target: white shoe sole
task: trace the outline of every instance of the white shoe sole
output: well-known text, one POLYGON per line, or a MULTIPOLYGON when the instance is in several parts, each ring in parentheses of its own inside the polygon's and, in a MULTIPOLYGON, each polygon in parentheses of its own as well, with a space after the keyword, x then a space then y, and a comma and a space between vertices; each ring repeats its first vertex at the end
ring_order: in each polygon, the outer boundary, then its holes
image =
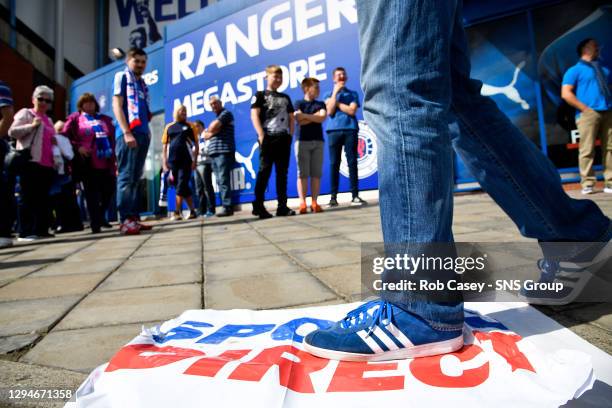
POLYGON ((603 192, 608 194, 612 194, 612 188, 604 188, 603 192))
POLYGON ((462 348, 464 344, 464 339, 462 335, 456 338, 444 341, 389 351, 377 354, 364 354, 345 352, 326 349, 313 346, 305 342, 303 344, 305 350, 315 356, 332 360, 351 361, 376 361, 399 360, 430 356, 451 353, 462 348))

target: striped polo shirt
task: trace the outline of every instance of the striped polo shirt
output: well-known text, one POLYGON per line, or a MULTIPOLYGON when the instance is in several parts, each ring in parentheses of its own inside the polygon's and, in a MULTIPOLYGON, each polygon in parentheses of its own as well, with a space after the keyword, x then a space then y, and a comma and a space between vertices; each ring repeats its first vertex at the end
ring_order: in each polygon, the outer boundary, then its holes
POLYGON ((233 114, 225 109, 224 109, 217 115, 217 119, 221 124, 221 130, 211 138, 208 147, 208 154, 212 155, 224 153, 235 153, 234 120, 233 114))

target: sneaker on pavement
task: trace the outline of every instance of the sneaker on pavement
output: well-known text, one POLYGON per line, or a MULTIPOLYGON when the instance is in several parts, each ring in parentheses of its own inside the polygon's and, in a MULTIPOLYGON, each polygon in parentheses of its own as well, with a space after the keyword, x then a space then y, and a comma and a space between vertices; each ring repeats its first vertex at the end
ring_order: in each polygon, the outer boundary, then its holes
POLYGON ((140 226, 136 221, 128 219, 121 224, 120 229, 120 234, 123 235, 136 235, 140 234, 141 228, 140 230, 140 226))
POLYGON ((183 220, 182 214, 180 213, 175 212, 170 218, 171 221, 179 221, 183 220))
POLYGON ((336 197, 332 197, 329 202, 328 205, 328 207, 332 208, 333 207, 337 207, 338 205, 338 203, 336 197))
POLYGON ((367 205, 367 202, 359 197, 360 196, 357 196, 353 198, 351 202, 351 206, 360 206, 367 205))
POLYGON ((288 207, 284 206, 285 207, 281 207, 277 208, 276 212, 276 216, 292 216, 296 215, 296 212, 288 207))
POLYGON ((593 194, 594 192, 594 188, 592 187, 583 187, 581 191, 582 194, 584 195, 593 194))
POLYGON ((190 213, 188 217, 186 218, 189 220, 198 218, 197 217, 197 215, 195 211, 190 211, 190 213))
POLYGON ((411 358, 450 353, 462 348, 464 343, 462 328, 454 330, 437 330, 418 317, 388 302, 381 300, 375 300, 366 303, 349 312, 346 317, 327 329, 319 329, 307 335, 303 341, 304 349, 314 355, 323 358, 348 361, 379 361, 411 358))
POLYGON ((608 194, 612 194, 612 186, 606 186, 603 191, 603 192, 608 194))
POLYGON ((5 248, 11 247, 13 246, 13 242, 12 238, 6 237, 0 237, 0 249, 5 248))
POLYGON ((274 217, 266 210, 265 206, 253 203, 252 215, 258 216, 261 219, 268 219, 274 217))
POLYGON ((233 216, 233 209, 230 207, 224 207, 215 215, 218 217, 224 217, 233 216))
POLYGON ((543 258, 537 261, 537 266, 540 271, 540 277, 532 289, 521 288, 519 295, 522 300, 532 304, 563 305, 569 304, 577 299, 593 276, 601 272, 605 273, 609 272, 609 267, 612 256, 612 246, 608 243, 601 243, 601 247, 595 247, 597 252, 590 261, 578 262, 574 260, 560 261, 543 258))
POLYGON ((211 211, 208 211, 203 215, 207 218, 209 218, 215 215, 216 214, 211 211))
POLYGON ((40 239, 40 237, 36 235, 28 235, 30 236, 22 237, 18 237, 18 242, 32 242, 40 239))

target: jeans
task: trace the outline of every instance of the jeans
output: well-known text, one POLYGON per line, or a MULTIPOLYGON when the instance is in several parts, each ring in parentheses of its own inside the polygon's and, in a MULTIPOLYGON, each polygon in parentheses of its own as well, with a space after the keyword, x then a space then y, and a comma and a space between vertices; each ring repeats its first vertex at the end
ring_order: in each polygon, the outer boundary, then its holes
POLYGON ((358 130, 340 130, 338 131, 331 131, 327 132, 328 140, 330 163, 331 191, 331 196, 336 197, 338 192, 339 180, 339 172, 341 161, 341 155, 343 147, 345 152, 349 173, 351 191, 353 198, 357 197, 359 192, 358 183, 358 165, 357 160, 358 134, 358 130))
POLYGON ((143 174, 143 169, 149 146, 150 138, 148 134, 133 133, 137 143, 137 147, 133 148, 129 148, 125 142, 123 135, 118 135, 116 143, 116 151, 118 170, 117 185, 118 203, 118 207, 120 215, 120 221, 124 222, 127 218, 138 217, 139 213, 139 181, 143 174))
MULTIPOLYGON (((213 169, 218 186, 222 206, 226 208, 232 208, 231 179, 231 172, 234 166, 235 157, 233 152, 231 153, 220 153, 212 154, 211 157, 213 161, 213 169)), ((214 201, 214 193, 213 195, 213 203, 214 201)))
POLYGON ((285 208, 287 205, 287 176, 290 159, 291 147, 292 140, 291 135, 286 133, 274 134, 266 134, 260 147, 260 160, 255 189, 255 200, 254 205, 261 207, 265 199, 265 193, 271 173, 273 164, 275 166, 276 174, 276 191, 278 204, 278 208, 285 208))
POLYGON ((214 189, 212 182, 212 177, 213 167, 212 163, 201 163, 196 166, 195 179, 196 190, 199 201, 199 213, 204 214, 208 211, 215 214, 216 208, 216 201, 214 189))
MULTIPOLYGON (((436 1, 426 0, 389 0, 382 8, 378 2, 357 0, 362 61, 361 84, 364 91, 364 116, 379 140, 378 168, 381 220, 385 243, 408 243, 452 242, 453 188, 453 148, 459 154, 483 188, 511 218, 524 236, 544 241, 592 241, 609 240, 612 233, 611 222, 592 201, 571 199, 563 190, 556 169, 543 153, 512 124, 491 99, 480 94, 482 83, 470 78, 470 63, 462 20, 461 0, 436 1), (451 125, 458 126, 458 131, 451 133, 451 125)), ((464 304, 414 300, 408 292, 402 292, 399 297, 386 298, 438 327, 453 329, 462 326, 464 304)))

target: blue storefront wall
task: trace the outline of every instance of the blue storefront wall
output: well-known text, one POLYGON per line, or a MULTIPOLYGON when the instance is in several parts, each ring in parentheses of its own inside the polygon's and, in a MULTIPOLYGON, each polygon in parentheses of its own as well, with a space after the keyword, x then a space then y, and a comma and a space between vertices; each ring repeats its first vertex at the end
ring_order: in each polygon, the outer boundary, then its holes
MULTIPOLYGON (((264 89, 263 71, 267 65, 273 63, 281 65, 285 73, 283 89, 294 100, 300 97, 299 80, 304 76, 317 76, 321 81, 322 96, 332 87, 331 72, 335 66, 345 66, 349 75, 348 86, 361 94, 359 83, 359 59, 356 21, 353 2, 338 0, 320 0, 307 3, 294 0, 225 0, 211 5, 166 27, 163 41, 147 49, 150 56, 148 69, 153 111, 161 121, 170 121, 175 106, 184 102, 192 119, 200 118, 207 124, 215 118, 207 104, 209 95, 218 95, 236 118, 237 164, 232 180, 236 202, 252 201, 255 176, 258 165, 258 151, 249 113, 251 97, 254 91, 264 89)), ((560 133, 549 117, 551 108, 542 91, 542 57, 547 43, 555 39, 546 38, 539 16, 558 6, 572 5, 575 1, 524 0, 513 2, 468 1, 464 0, 464 18, 472 55, 473 76, 484 83, 483 93, 487 93, 516 125, 545 153, 565 144, 558 140, 569 139, 569 134, 560 133), (554 142, 547 136, 554 132, 561 135, 554 142)), ((106 99, 105 111, 110 112, 110 94, 114 73, 124 67, 118 62, 103 68, 75 82, 71 95, 72 108, 80 92, 89 91, 106 99)), ((360 159, 360 188, 376 189, 376 138, 362 121, 359 151, 360 159)), ((455 165, 455 180, 459 191, 478 187, 458 156, 455 165)), ((295 181, 296 174, 295 160, 292 156, 288 189, 289 196, 297 196, 295 181)), ((562 160, 555 162, 561 173, 574 172, 575 167, 562 160)), ((325 156, 322 192, 329 192, 327 161, 325 156)), ((558 29, 560 38, 571 24, 580 24, 564 18, 558 29)), ((581 2, 583 8, 596 10, 601 2, 585 0, 581 2)), ((158 158, 153 152, 149 160, 155 176, 159 167, 158 158)), ((348 179, 343 173, 340 186, 341 191, 349 191, 348 179)), ((275 198, 274 179, 270 180, 267 198, 275 198)), ((158 184, 149 189, 153 195, 158 193, 158 184)), ((155 184, 160 181, 154 176, 149 183, 155 184)), ((162 134, 152 134, 157 140, 162 134)), ((357 117, 362 120, 361 110, 357 117)))

